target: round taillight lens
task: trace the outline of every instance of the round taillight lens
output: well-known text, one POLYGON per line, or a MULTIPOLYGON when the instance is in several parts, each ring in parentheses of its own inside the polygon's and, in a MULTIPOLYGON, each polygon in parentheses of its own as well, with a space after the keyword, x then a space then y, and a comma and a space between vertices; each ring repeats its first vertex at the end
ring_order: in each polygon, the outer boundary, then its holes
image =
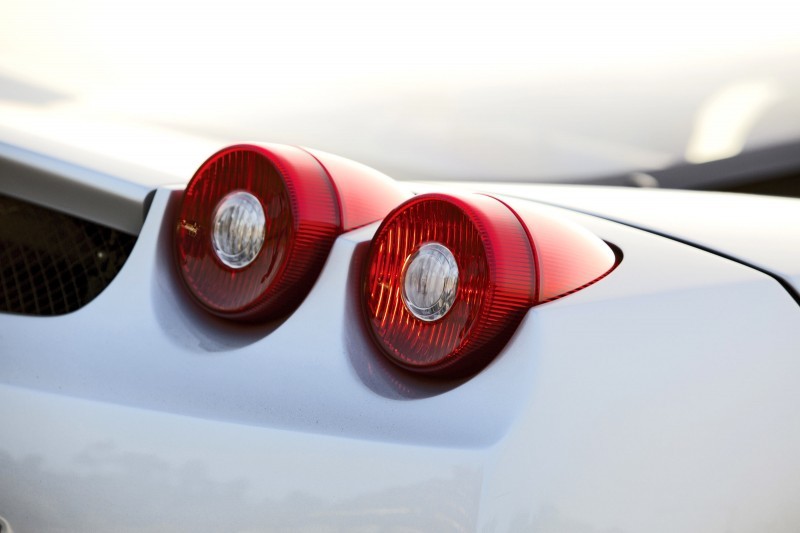
POLYGON ((451 251, 445 246, 436 242, 429 242, 422 245, 407 258, 401 277, 401 281, 403 301, 406 307, 416 318, 428 322, 433 322, 443 317, 451 309, 456 297, 458 285, 458 265, 451 251))
POLYGON ((252 262, 259 254, 264 244, 266 229, 266 220, 264 210, 259 199, 247 192, 241 191, 234 191, 222 199, 218 204, 212 217, 212 245, 218 259, 227 266, 236 269, 244 268, 252 262))
POLYGON ((339 206, 335 190, 323 167, 311 154, 298 148, 283 146, 237 145, 222 150, 207 160, 200 168, 187 186, 180 209, 175 236, 177 260, 181 274, 189 290, 204 307, 217 315, 248 320, 264 320, 278 317, 295 307, 309 290, 320 270, 336 236, 341 230, 339 206))
POLYGON ((427 194, 413 198, 389 214, 375 234, 368 254, 363 293, 364 309, 375 340, 389 358, 400 366, 419 372, 457 376, 473 372, 488 363, 506 342, 533 301, 535 290, 535 270, 533 253, 525 230, 513 212, 494 198, 478 195, 427 194))

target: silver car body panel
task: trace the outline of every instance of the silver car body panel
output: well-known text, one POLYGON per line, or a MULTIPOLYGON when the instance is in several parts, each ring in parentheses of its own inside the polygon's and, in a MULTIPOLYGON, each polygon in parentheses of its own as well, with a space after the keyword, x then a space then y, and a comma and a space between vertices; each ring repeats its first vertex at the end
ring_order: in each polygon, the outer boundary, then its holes
POLYGON ((83 309, 59 317, 0 316, 0 513, 16 531, 125 531, 405 529, 439 531, 796 531, 800 474, 797 377, 800 373, 800 308, 774 279, 754 269, 682 243, 592 216, 557 210, 623 250, 624 260, 605 280, 566 298, 532 308, 497 360, 471 379, 452 383, 417 379, 395 369, 376 350, 361 322, 358 271, 375 224, 339 237, 318 280, 301 306, 281 323, 258 326, 234 324, 208 316, 191 301, 175 273, 171 250, 172 220, 181 188, 159 188, 129 260, 109 287, 83 309))
POLYGON ((0 113, 3 119, 0 125, 0 192, 136 235, 143 223, 151 193, 158 185, 185 184, 199 165, 210 155, 222 146, 219 142, 174 132, 167 129, 103 116, 93 117, 82 111, 72 110, 69 106, 39 109, 0 102, 0 113))

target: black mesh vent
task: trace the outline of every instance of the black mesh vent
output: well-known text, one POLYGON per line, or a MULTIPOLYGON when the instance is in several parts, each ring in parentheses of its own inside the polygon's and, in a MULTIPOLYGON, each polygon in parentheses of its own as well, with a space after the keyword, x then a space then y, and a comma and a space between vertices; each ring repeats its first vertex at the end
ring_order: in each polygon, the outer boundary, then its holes
POLYGON ((0 311, 34 315, 55 315, 68 313, 82 307, 98 295, 112 280, 124 264, 137 238, 118 231, 18 200, 0 196, 0 311))

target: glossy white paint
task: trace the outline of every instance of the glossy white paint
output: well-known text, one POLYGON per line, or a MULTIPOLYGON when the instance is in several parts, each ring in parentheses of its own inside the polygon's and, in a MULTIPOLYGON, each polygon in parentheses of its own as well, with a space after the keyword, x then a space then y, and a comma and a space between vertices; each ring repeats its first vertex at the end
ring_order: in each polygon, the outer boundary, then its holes
POLYGON ((465 530, 475 524, 480 494, 483 462, 475 450, 450 449, 343 438, 195 418, 0 386, 0 401, 15 408, 2 419, 5 428, 15 428, 0 447, 0 469, 4 474, 0 494, 4 513, 18 531, 184 531, 215 530, 236 531, 348 529, 387 526, 444 531, 465 530))
POLYGON ((581 292, 532 310, 499 358, 470 380, 444 383, 410 377, 386 363, 367 337, 358 306, 358 266, 375 225, 340 236, 315 287, 297 311, 280 323, 261 326, 236 325, 205 315, 185 293, 171 263, 171 218, 179 190, 160 189, 131 257, 110 287, 81 311, 44 319, 0 314, 0 514, 18 531, 109 530, 127 531, 394 530, 463 531, 795 531, 800 523, 796 503, 800 488, 799 387, 800 308, 773 279, 752 269, 669 239, 585 215, 562 212, 622 249, 625 259, 609 277, 581 292))
POLYGON ((109 226, 136 235, 144 222, 149 194, 159 185, 187 183, 200 164, 211 154, 223 146, 220 142, 179 133, 151 125, 145 125, 128 120, 112 119, 105 114, 96 115, 69 105, 48 106, 43 109, 0 101, 0 192, 109 226))

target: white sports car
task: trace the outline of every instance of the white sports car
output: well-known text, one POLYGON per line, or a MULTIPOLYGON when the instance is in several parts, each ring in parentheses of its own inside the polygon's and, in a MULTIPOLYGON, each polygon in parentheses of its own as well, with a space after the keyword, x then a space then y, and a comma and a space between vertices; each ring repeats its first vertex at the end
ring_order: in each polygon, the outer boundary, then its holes
MULTIPOLYGON (((638 104, 616 85, 594 87, 600 117, 619 117, 615 127, 593 131, 587 100, 540 85, 474 86, 459 92, 397 88, 382 99, 347 108, 341 95, 303 114, 227 104, 226 111, 168 116, 121 110, 57 90, 0 71, 0 533, 79 531, 327 531, 794 532, 800 530, 800 138, 796 72, 761 75, 774 51, 744 63, 747 75, 697 60, 698 88, 652 109, 665 129, 620 110, 638 104), (368 167, 330 152, 366 159, 368 167), (240 142, 247 137, 290 143, 240 142)), ((652 87, 629 95, 664 95, 652 87)))

